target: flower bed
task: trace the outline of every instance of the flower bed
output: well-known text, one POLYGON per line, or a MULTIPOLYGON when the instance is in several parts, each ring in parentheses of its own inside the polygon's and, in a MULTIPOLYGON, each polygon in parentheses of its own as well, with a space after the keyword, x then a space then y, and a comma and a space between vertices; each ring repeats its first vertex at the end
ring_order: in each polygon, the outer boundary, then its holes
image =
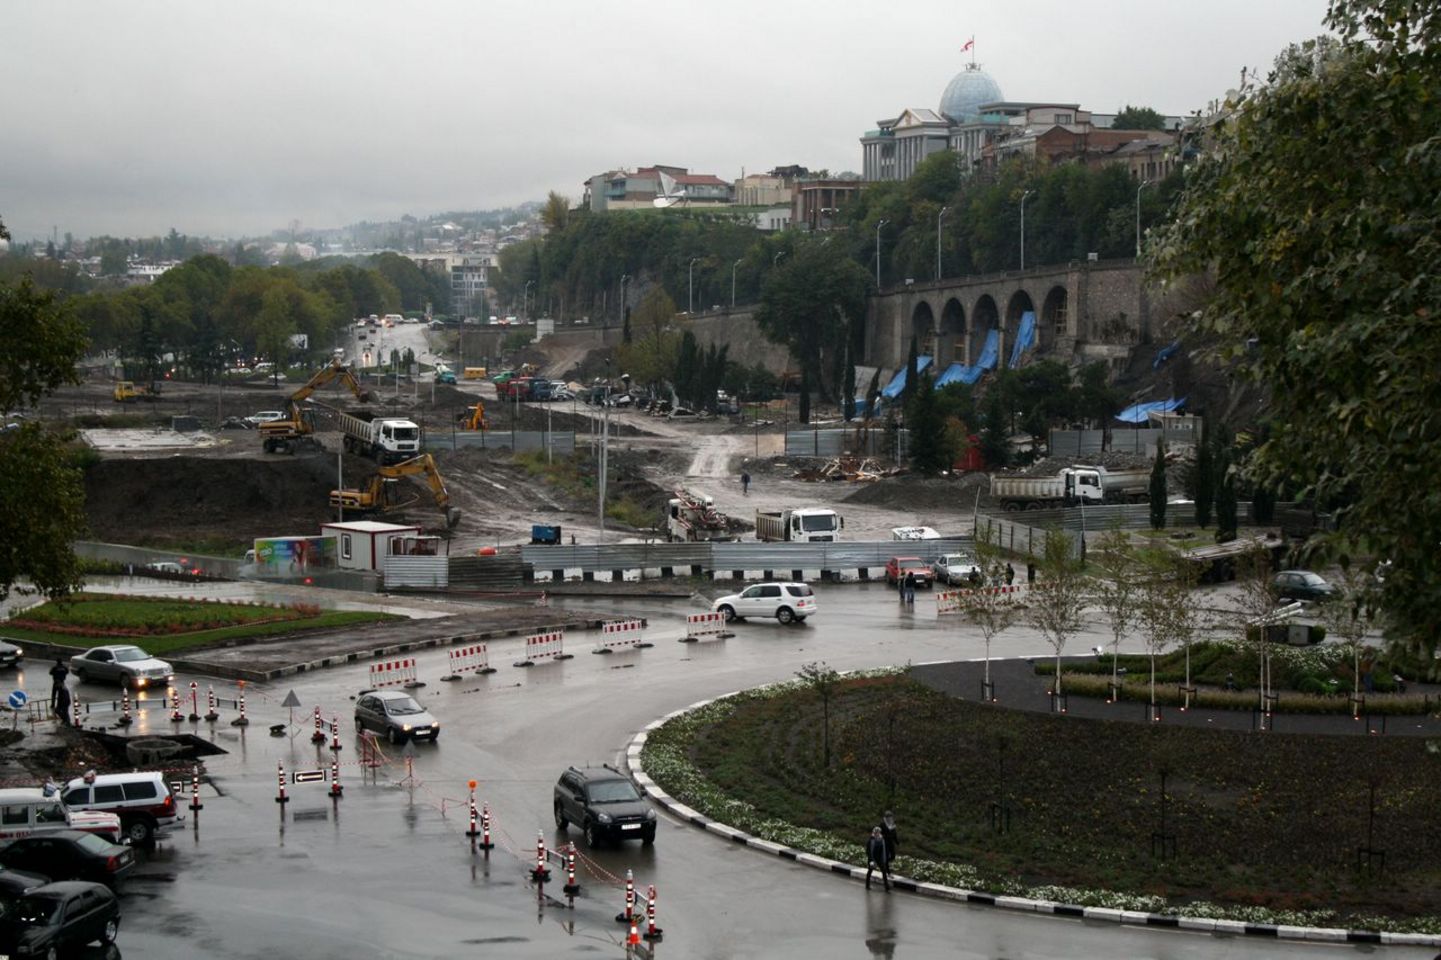
POLYGON ((64 601, 41 604, 8 621, 8 626, 76 637, 111 638, 162 636, 245 625, 256 625, 306 619, 316 616, 320 610, 313 605, 301 604, 283 607, 255 602, 208 600, 178 600, 172 598, 80 593, 64 601))

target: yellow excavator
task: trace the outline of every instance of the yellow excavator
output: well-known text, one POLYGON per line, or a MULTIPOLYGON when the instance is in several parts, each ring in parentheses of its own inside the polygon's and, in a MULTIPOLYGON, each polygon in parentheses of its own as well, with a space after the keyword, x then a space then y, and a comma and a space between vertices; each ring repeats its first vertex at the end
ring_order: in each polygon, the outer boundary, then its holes
POLYGON ((371 396, 362 386, 352 370, 337 358, 319 371, 306 383, 292 394, 288 402, 287 418, 260 424, 259 429, 265 453, 293 453, 302 446, 319 446, 313 435, 314 427, 310 411, 301 406, 315 391, 338 379, 363 403, 369 402, 371 396))
POLYGON ((416 496, 403 500, 394 500, 393 485, 402 478, 409 476, 424 475, 438 506, 445 515, 447 529, 455 527, 461 517, 460 509, 450 507, 450 496, 431 454, 427 453, 394 465, 379 467, 376 474, 370 477, 360 489, 331 490, 330 505, 352 513, 383 513, 401 509, 415 502, 416 496))
POLYGON ((459 415, 460 429, 471 431, 484 431, 488 429, 488 425, 485 415, 483 402, 478 401, 472 405, 465 408, 467 412, 459 415))

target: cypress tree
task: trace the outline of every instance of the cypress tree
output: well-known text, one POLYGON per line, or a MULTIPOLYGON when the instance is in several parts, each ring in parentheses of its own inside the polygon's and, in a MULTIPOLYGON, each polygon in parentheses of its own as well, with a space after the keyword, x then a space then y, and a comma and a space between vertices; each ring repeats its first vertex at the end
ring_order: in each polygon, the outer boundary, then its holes
POLYGON ((918 373, 918 346, 916 337, 911 335, 907 365, 907 373, 902 397, 907 400, 915 394, 915 386, 918 373))
POLYGON ((908 458, 913 469, 924 475, 935 475, 949 468, 944 421, 939 408, 930 376, 923 375, 916 386, 916 392, 907 406, 907 423, 909 438, 908 458))
POLYGON ((1217 447, 1214 455, 1216 492, 1215 496, 1217 528, 1216 537, 1218 542, 1226 542, 1235 539, 1237 531, 1238 512, 1235 476, 1231 468, 1231 445, 1229 435, 1217 431, 1217 447))
POLYGON ((856 370, 854 364, 848 363, 845 370, 845 376, 843 389, 842 406, 843 419, 847 422, 852 421, 855 417, 856 370))
POLYGON ((1158 441, 1155 460, 1151 475, 1149 493, 1150 521, 1153 529, 1160 530, 1166 528, 1167 494, 1165 452, 1164 443, 1158 441))
POLYGON ((1211 440, 1202 422, 1202 440, 1197 446, 1193 472, 1195 525, 1205 529, 1210 524, 1215 493, 1215 473, 1211 447, 1211 440))
POLYGON ((1001 469, 1009 464, 1009 448, 1004 421, 1005 417, 999 390, 992 389, 989 393, 987 411, 985 418, 985 428, 982 434, 980 443, 982 456, 988 469, 1001 469))

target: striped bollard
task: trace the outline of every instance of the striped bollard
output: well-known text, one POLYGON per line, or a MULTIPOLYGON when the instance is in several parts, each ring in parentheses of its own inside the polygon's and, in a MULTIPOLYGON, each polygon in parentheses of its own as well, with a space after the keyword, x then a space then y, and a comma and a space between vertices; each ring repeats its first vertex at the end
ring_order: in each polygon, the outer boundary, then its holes
POLYGON ((493 848, 490 832, 491 819, 487 804, 482 806, 482 835, 479 847, 487 852, 493 848))
POLYGON ((122 714, 117 723, 122 726, 129 726, 132 722, 130 701, 128 688, 122 690, 122 714))
POLYGON ((317 744, 324 743, 326 739, 323 729, 323 723, 320 709, 317 705, 314 709, 314 732, 311 739, 313 743, 317 744))
POLYGON ((647 928, 643 936, 645 940, 653 942, 661 939, 663 934, 662 930, 656 926, 655 917, 656 890, 654 884, 648 886, 646 915, 647 919, 647 928))
POLYGON ((179 689, 175 687, 171 687, 170 691, 171 695, 171 721, 176 723, 183 722, 184 716, 180 709, 179 689))
POLYGON ((532 879, 540 884, 550 880, 550 874, 546 864, 546 852, 543 832, 538 832, 537 847, 537 863, 535 868, 532 872, 532 879))
POLYGON ((194 765, 192 769, 192 801, 190 805, 190 810, 197 813, 204 807, 200 801, 199 790, 199 769, 198 765, 194 765))
POLYGON ((286 777, 283 762, 278 762, 277 766, 278 770, 278 793, 275 801, 282 806, 288 802, 286 794, 286 777))
POLYGON ((343 789, 340 783, 340 777, 338 760, 333 757, 331 768, 331 787, 328 795, 333 799, 337 800, 342 797, 343 789))
POLYGON ((479 831, 477 827, 478 816, 475 798, 475 791, 477 784, 476 780, 468 780, 469 794, 468 806, 469 812, 469 826, 465 836, 473 839, 479 835, 479 831))
POLYGON ((625 907, 624 911, 616 916, 616 922, 623 923, 632 923, 634 916, 635 890, 632 870, 628 869, 626 874, 625 907))
POLYGON ((572 897, 581 890, 576 881, 575 870, 575 864, 576 856, 574 843, 571 843, 568 848, 566 856, 567 880, 563 887, 563 891, 572 897))
POLYGON ((81 705, 77 696, 72 702, 73 727, 78 730, 81 725, 81 705))
POLYGON ((188 719, 193 722, 197 721, 201 718, 198 712, 198 683, 192 680, 189 685, 190 689, 190 698, 191 710, 188 719))
POLYGON ((332 735, 330 749, 334 752, 342 751, 342 746, 339 736, 339 729, 338 716, 332 716, 332 735))
POLYGON ((247 726, 249 722, 245 712, 245 694, 244 696, 245 683, 244 679, 238 682, 239 693, 238 691, 238 718, 232 721, 232 726, 247 726))
POLYGON ((204 719, 209 722, 215 722, 219 717, 213 684, 207 684, 207 698, 208 708, 204 719))

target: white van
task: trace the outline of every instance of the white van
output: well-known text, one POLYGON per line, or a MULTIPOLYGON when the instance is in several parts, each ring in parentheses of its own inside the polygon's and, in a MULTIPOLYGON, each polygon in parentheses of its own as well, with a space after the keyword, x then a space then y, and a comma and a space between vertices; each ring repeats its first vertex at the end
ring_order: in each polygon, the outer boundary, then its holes
POLYGON ((99 835, 113 843, 121 843, 122 831, 120 817, 113 813, 93 811, 70 810, 62 801, 58 793, 47 795, 41 788, 0 788, 0 842, 34 834, 72 829, 99 835))

